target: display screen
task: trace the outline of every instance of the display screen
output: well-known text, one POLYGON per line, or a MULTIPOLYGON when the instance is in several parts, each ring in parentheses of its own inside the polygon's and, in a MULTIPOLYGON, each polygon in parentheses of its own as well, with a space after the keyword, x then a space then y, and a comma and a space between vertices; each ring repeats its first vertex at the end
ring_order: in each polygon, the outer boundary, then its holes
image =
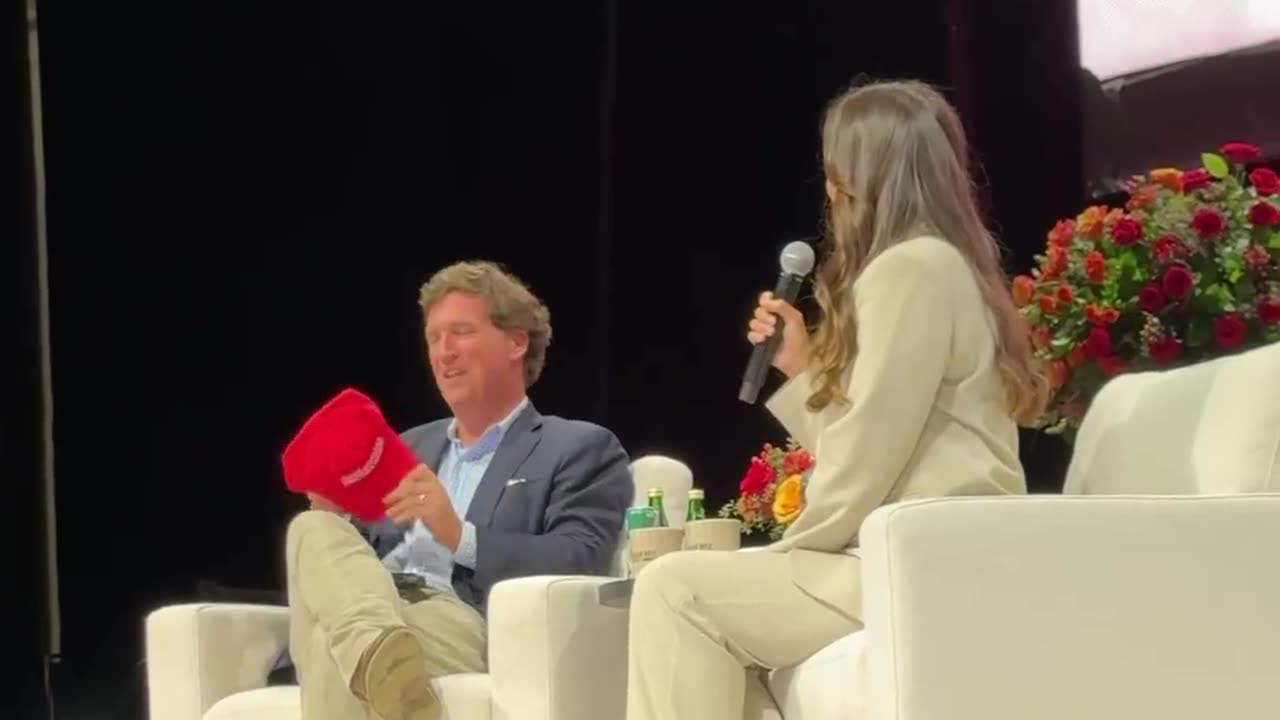
POLYGON ((1092 196, 1118 192, 1130 176, 1158 167, 1190 167, 1198 164, 1201 152, 1214 150, 1226 142, 1241 141, 1258 145, 1270 160, 1280 156, 1280 44, 1280 0, 1077 0, 1080 60, 1079 78, 1085 175, 1092 196))
POLYGON ((1081 64, 1102 81, 1189 60, 1212 56, 1261 45, 1280 39, 1280 0, 1078 0, 1078 14, 1081 64))

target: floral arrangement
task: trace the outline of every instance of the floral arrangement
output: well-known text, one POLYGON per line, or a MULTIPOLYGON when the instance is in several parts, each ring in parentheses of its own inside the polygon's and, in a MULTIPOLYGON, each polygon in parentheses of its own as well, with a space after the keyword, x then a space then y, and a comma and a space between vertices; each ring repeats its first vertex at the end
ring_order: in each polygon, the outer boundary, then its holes
POLYGON ((760 452, 751 459, 747 470, 740 483, 740 496, 728 503, 719 511, 719 517, 739 519, 742 523, 742 534, 762 533, 774 540, 779 539, 787 527, 800 513, 804 506, 804 487, 807 474, 814 464, 811 454, 789 439, 783 448, 765 444, 760 452))
POLYGON ((1050 404, 1039 425, 1048 432, 1069 433, 1078 427, 1092 397, 1109 378, 1120 373, 1191 363, 1280 340, 1280 177, 1262 166, 1247 173, 1245 165, 1261 156, 1257 146, 1230 142, 1215 153, 1202 154, 1203 167, 1185 171, 1165 167, 1131 179, 1124 207, 1090 206, 1073 219, 1060 220, 1048 233, 1048 244, 1031 274, 1015 277, 1011 292, 1031 326, 1034 348, 1047 365, 1052 392, 1050 404))

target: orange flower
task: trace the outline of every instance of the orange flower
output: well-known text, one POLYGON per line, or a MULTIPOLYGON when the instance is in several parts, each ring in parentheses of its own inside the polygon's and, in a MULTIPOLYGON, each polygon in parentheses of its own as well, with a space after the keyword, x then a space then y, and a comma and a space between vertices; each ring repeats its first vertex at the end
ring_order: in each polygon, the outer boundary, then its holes
POLYGON ((1028 304, 1031 300, 1035 290, 1035 284, 1034 279, 1026 275, 1019 275, 1013 279, 1012 288, 1012 293, 1014 302, 1018 307, 1022 307, 1028 304))
POLYGON ((1154 182, 1175 192, 1181 192, 1183 185, 1183 175, 1182 171, 1176 168, 1160 168, 1150 171, 1150 179, 1154 182))
POLYGON ((1119 312, 1113 307, 1107 307, 1103 308, 1093 304, 1088 304, 1085 309, 1085 315, 1087 320, 1094 325, 1108 325, 1113 324, 1119 319, 1119 312))
POLYGON ((1062 247, 1055 246, 1049 248, 1041 271, 1042 279, 1049 280, 1057 277, 1068 268, 1068 259, 1067 250, 1062 247))
POLYGON ((1069 371, 1066 363, 1061 360, 1055 360, 1049 363, 1048 374, 1051 390, 1056 391, 1065 385, 1067 380, 1069 371))
POLYGON ((1076 229, 1081 235, 1093 239, 1100 237, 1103 229, 1103 223, 1106 217, 1107 207, 1100 205, 1087 207, 1076 219, 1076 229))
POLYGON ((1070 245, 1075 233, 1075 223, 1069 219, 1058 221, 1048 234, 1049 247, 1054 247, 1065 248, 1070 245))
POLYGON ((1126 210, 1133 211, 1149 205, 1155 200, 1156 194, 1157 186, 1153 185, 1146 185, 1134 191, 1126 202, 1126 210))

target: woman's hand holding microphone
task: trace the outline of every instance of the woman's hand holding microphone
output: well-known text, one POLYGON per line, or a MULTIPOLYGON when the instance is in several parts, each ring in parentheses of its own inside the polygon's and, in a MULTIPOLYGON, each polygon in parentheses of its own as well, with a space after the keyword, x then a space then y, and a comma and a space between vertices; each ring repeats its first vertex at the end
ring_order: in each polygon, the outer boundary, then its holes
POLYGON ((760 344, 775 334, 779 317, 783 322, 782 336, 772 362, 773 366, 790 378, 802 373, 809 364, 810 349, 808 332, 802 315, 793 305, 767 291, 760 296, 758 305, 749 323, 747 338, 753 345, 760 344))

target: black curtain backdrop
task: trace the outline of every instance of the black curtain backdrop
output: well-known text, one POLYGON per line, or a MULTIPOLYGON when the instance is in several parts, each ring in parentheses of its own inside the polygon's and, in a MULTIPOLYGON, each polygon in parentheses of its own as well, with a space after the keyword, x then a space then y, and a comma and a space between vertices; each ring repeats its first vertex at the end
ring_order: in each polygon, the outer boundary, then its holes
MULTIPOLYGON (((984 167, 991 213, 1021 268, 1057 215, 1072 212, 1080 200, 1074 84, 1060 82, 1075 66, 1070 0, 967 10, 968 3, 630 3, 577 1, 551 4, 480 3, 260 4, 171 3, 161 29, 103 3, 42 6, 54 341, 54 375, 64 655, 53 680, 61 708, 136 715, 144 613, 191 597, 200 578, 246 588, 280 588, 283 528, 298 504, 284 492, 278 469, 282 446, 309 411, 346 384, 371 392, 397 427, 420 423, 445 413, 424 367, 415 292, 428 273, 456 259, 479 257, 502 260, 549 302, 555 331, 547 373, 530 394, 543 412, 586 418, 612 427, 633 455, 664 451, 688 461, 714 507, 732 497, 747 459, 762 443, 786 437, 764 412, 734 399, 748 351, 741 331, 756 294, 775 280, 777 253, 789 238, 816 234, 822 204, 817 125, 824 102, 858 77, 914 77, 942 84, 965 110, 984 167)), ((1051 492, 1060 484, 1062 451, 1027 435, 1033 488, 1051 492)), ((32 526, 38 498, 34 467, 12 462, 22 491, 17 528, 32 526)), ((35 562, 14 560, 24 587, 39 587, 35 562)), ((35 327, 22 311, 13 317, 14 337, 35 327)), ((38 622, 38 600, 21 616, 38 622)))

